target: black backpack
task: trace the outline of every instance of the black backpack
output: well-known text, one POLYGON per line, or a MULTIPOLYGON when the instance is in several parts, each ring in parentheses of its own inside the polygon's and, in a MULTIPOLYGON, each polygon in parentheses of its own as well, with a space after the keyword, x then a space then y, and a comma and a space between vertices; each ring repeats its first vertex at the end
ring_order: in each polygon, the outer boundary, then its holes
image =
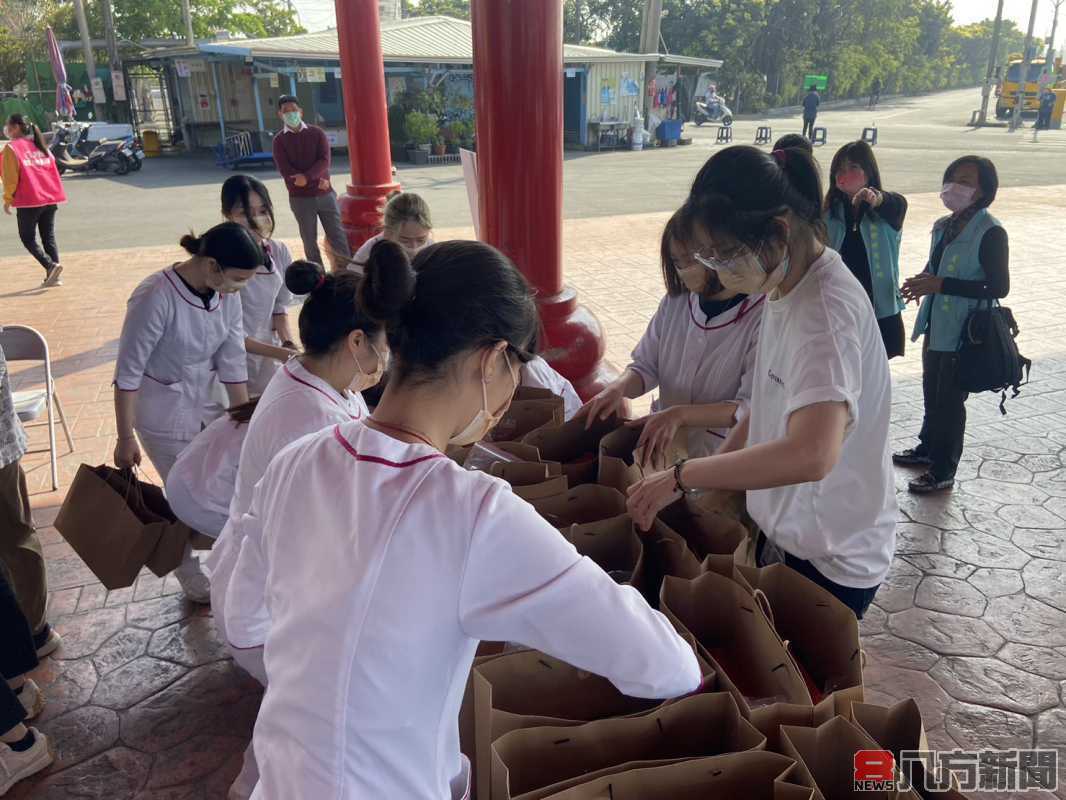
POLYGON ((959 358, 958 382, 961 388, 972 393, 991 391, 1001 392, 1000 412, 1006 414, 1005 404, 1007 389, 1013 390, 1012 398, 1020 394, 1020 386, 1028 382, 1032 362, 1020 354, 1015 340, 1019 329, 1011 310, 990 301, 982 301, 969 316, 963 329, 959 358))

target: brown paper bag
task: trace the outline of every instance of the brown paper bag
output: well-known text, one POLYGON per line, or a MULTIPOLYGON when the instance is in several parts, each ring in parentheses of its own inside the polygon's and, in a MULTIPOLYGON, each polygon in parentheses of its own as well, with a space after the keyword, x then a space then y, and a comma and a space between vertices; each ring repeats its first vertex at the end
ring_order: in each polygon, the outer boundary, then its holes
POLYGON ((693 495, 676 501, 659 513, 659 519, 678 534, 701 561, 709 555, 732 555, 747 536, 744 526, 736 520, 722 513, 706 510, 695 503, 693 495))
POLYGON ((864 732, 844 717, 838 716, 816 728, 784 726, 781 733, 785 754, 797 761, 796 781, 814 790, 815 800, 843 800, 853 798, 857 800, 919 800, 919 796, 911 791, 857 791, 854 786, 855 774, 855 755, 858 751, 883 749, 864 732))
POLYGON ((641 533, 643 552, 639 575, 641 591, 652 607, 658 609, 663 580, 669 576, 686 579, 696 578, 701 572, 698 560, 680 536, 660 521, 656 519, 651 532, 641 533))
POLYGON ((756 750, 690 760, 663 766, 641 768, 593 779, 551 796, 551 800, 810 800, 812 791, 795 784, 791 776, 796 764, 792 759, 776 754, 756 750))
MULTIPOLYGON (((115 589, 131 586, 157 546, 163 533, 172 525, 171 521, 149 510, 142 498, 143 484, 127 470, 122 473, 105 465, 94 467, 81 464, 55 521, 56 528, 107 589, 115 589)), ((161 490, 148 484, 150 488, 158 492, 163 503, 161 490)))
POLYGON ((850 716, 850 702, 831 696, 814 706, 783 703, 777 703, 753 709, 750 714, 751 724, 767 738, 766 748, 772 752, 783 753, 784 749, 781 736, 781 727, 790 726, 814 728, 839 715, 850 716))
POLYGON ((854 723, 883 749, 892 752, 899 770, 918 794, 924 798, 937 798, 945 800, 950 797, 960 797, 949 772, 941 779, 934 775, 930 775, 920 760, 901 761, 901 752, 906 751, 930 752, 930 749, 919 707, 913 699, 905 699, 888 708, 857 702, 850 705, 854 723))
POLYGON ((620 583, 632 585, 644 594, 644 553, 643 540, 637 533, 630 517, 624 513, 610 518, 582 525, 573 525, 561 531, 565 538, 572 543, 580 554, 589 558, 620 583))
POLYGON ((655 464, 642 464, 642 454, 634 452, 643 429, 623 426, 603 437, 600 443, 598 467, 598 483, 614 488, 625 494, 628 487, 642 479, 645 475, 660 471, 675 463, 686 454, 684 429, 679 430, 665 460, 655 464))
POLYGON ((615 490, 608 487, 587 484, 578 486, 572 486, 567 493, 544 498, 531 500, 531 505, 552 525, 562 530, 576 524, 581 525, 614 517, 626 513, 625 497, 615 490))
MULTIPOLYGON (((483 641, 478 644, 471 670, 468 676, 458 718, 460 752, 469 759, 472 772, 477 763, 473 677, 473 670, 479 666, 515 650, 509 649, 509 644, 502 642, 487 642, 483 641)), ((476 800, 477 796, 476 780, 472 778, 470 800, 476 800)), ((486 799, 491 792, 486 791, 485 795, 486 799)))
POLYGON ((505 480, 511 485, 513 493, 527 501, 566 493, 568 489, 567 478, 561 474, 561 467, 558 463, 530 462, 496 462, 489 469, 490 474, 505 480))
POLYGON ((661 610, 677 625, 693 634, 704 656, 739 692, 738 703, 749 717, 752 708, 777 702, 811 705, 811 697, 798 670, 766 616, 750 594, 736 582, 712 572, 707 572, 690 581, 667 577, 664 581, 661 594, 661 610))
POLYGON ((839 694, 841 699, 861 702, 863 698, 862 659, 857 620, 853 612, 829 592, 783 563, 761 568, 737 567, 738 571, 752 588, 771 620, 775 629, 799 668, 815 703, 833 693, 839 694))
POLYGON ((515 391, 513 398, 514 401, 535 400, 552 400, 556 398, 562 399, 550 390, 545 388, 520 385, 515 391))
POLYGON ((547 398, 514 400, 511 404, 500 421, 489 434, 491 441, 519 441, 525 436, 543 427, 561 425, 565 420, 565 404, 561 397, 551 395, 547 398))
POLYGON ((581 670, 537 651, 522 651, 501 656, 478 666, 472 672, 475 721, 476 780, 483 800, 490 795, 491 769, 491 744, 509 731, 545 725, 569 727, 594 720, 646 711, 658 705, 658 701, 633 698, 623 695, 606 679, 581 670))
POLYGON ((593 422, 591 428, 586 430, 587 419, 573 419, 561 425, 541 428, 529 434, 522 439, 524 443, 537 447, 543 460, 557 461, 563 464, 563 469, 571 487, 597 482, 599 446, 602 439, 621 425, 623 421, 616 416, 606 420, 593 422))
POLYGON ((732 697, 725 693, 695 695, 644 714, 626 718, 601 720, 574 727, 542 727, 513 731, 493 743, 493 800, 538 800, 593 779, 634 769, 729 753, 762 748, 766 739, 742 717, 732 697))

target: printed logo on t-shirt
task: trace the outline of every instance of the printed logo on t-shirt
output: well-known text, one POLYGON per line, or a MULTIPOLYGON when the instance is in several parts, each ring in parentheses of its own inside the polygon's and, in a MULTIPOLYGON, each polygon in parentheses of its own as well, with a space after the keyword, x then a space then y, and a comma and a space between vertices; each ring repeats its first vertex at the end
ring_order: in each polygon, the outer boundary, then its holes
POLYGON ((783 380, 774 373, 772 369, 768 369, 768 376, 772 382, 776 384, 782 388, 784 388, 784 384, 783 380))

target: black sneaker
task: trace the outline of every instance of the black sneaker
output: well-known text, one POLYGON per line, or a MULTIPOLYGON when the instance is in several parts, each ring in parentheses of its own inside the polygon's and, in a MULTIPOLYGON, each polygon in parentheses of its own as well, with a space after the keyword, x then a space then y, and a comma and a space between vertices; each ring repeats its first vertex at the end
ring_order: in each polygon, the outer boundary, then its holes
POLYGON ((953 489, 955 482, 953 478, 944 480, 937 479, 931 472, 926 472, 916 479, 909 482, 908 487, 910 492, 916 494, 929 494, 953 489))
POLYGON ((892 459, 895 464, 903 466, 929 466, 932 462, 930 457, 926 455, 916 448, 911 448, 893 454, 892 459))

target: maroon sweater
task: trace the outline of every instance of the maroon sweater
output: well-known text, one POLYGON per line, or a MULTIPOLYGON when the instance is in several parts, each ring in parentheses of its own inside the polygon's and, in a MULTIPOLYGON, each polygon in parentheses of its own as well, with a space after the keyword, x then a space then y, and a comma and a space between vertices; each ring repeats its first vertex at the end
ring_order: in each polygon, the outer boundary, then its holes
POLYGON ((324 178, 328 180, 331 157, 329 141, 323 129, 310 125, 306 125, 301 130, 294 132, 284 128, 275 135, 273 141, 273 156, 278 169, 285 180, 290 196, 299 197, 312 197, 322 195, 332 191, 332 187, 324 189, 319 186, 319 181, 324 178), (293 179, 297 175, 303 175, 307 180, 307 185, 300 187, 296 186, 293 179))

